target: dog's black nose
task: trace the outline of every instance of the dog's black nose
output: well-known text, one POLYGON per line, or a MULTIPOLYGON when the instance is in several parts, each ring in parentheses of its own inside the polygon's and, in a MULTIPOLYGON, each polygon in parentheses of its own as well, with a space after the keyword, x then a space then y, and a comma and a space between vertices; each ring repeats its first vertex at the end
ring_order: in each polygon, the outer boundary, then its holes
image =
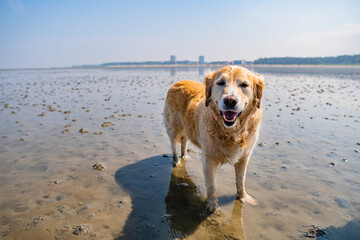
POLYGON ((235 97, 228 96, 230 97, 226 97, 224 100, 224 105, 228 108, 233 108, 235 107, 237 103, 237 99, 233 98, 235 97))

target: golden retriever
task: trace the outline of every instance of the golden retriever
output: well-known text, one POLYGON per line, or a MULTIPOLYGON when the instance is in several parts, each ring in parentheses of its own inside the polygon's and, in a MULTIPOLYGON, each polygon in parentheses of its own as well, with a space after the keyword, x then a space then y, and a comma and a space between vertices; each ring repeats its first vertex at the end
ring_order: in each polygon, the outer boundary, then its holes
POLYGON ((209 210, 213 211, 218 208, 215 185, 216 172, 218 167, 225 163, 234 164, 236 177, 237 197, 243 202, 256 204, 255 200, 245 192, 245 178, 248 161, 258 137, 262 114, 261 99, 264 86, 263 77, 242 67, 236 66, 227 66, 208 74, 205 79, 205 84, 189 80, 184 80, 174 84, 168 91, 164 109, 164 122, 170 139, 173 156, 173 162, 174 168, 180 164, 177 154, 177 143, 181 142, 181 157, 186 158, 186 150, 188 139, 197 147, 202 148, 203 169, 207 191, 207 202, 209 210))

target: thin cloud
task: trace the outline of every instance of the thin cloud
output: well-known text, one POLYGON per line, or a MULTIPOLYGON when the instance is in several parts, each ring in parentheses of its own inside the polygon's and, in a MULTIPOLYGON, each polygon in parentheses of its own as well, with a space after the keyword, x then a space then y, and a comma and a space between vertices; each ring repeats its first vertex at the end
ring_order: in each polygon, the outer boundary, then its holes
POLYGON ((87 38, 89 37, 80 38, 58 37, 51 37, 47 38, 33 38, 34 42, 43 43, 64 44, 111 44, 113 43, 122 44, 130 42, 130 43, 139 42, 147 42, 151 40, 157 40, 159 39, 151 38, 139 38, 121 37, 107 38, 97 37, 87 38))
POLYGON ((303 49, 303 53, 310 56, 321 55, 321 56, 343 54, 354 54, 360 52, 360 47, 359 43, 360 39, 360 23, 347 23, 337 28, 330 30, 321 32, 313 33, 307 33, 296 36, 291 39, 293 46, 299 49, 303 49))
POLYGON ((331 30, 322 32, 314 33, 308 33, 295 37, 298 39, 302 41, 309 41, 324 40, 330 38, 349 38, 354 37, 358 35, 360 35, 360 23, 347 23, 336 29, 331 30))
POLYGON ((22 15, 26 12, 26 9, 22 2, 19 0, 7 0, 7 3, 17 14, 22 15))

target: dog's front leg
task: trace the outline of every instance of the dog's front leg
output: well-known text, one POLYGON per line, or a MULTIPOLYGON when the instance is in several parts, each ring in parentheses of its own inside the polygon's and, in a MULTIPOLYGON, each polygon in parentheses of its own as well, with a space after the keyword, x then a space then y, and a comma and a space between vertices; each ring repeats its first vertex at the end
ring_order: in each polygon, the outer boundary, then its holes
POLYGON ((219 208, 217 201, 216 194, 216 172, 219 165, 219 162, 214 159, 211 158, 211 156, 204 156, 203 154, 203 168, 205 180, 207 191, 207 206, 209 210, 210 211, 214 211, 219 208))
POLYGON ((245 189, 245 182, 247 165, 249 160, 249 155, 247 156, 241 157, 238 162, 234 164, 235 170, 236 180, 237 194, 237 198, 241 201, 245 203, 248 203, 252 205, 256 205, 257 204, 255 199, 249 195, 247 193, 245 189))

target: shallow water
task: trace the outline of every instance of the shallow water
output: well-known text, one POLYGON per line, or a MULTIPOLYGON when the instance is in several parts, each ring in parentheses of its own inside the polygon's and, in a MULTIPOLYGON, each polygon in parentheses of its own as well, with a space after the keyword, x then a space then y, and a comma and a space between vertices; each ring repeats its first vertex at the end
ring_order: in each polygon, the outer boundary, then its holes
POLYGON ((87 239, 169 239, 176 238, 203 239, 306 239, 305 235, 312 225, 318 225, 325 229, 324 239, 357 239, 360 234, 360 153, 360 96, 360 67, 294 67, 249 67, 265 77, 266 85, 263 100, 264 112, 259 141, 263 145, 256 147, 249 164, 247 174, 247 190, 258 202, 257 206, 243 205, 235 199, 236 190, 233 166, 223 165, 217 172, 217 193, 222 212, 210 214, 205 211, 205 190, 201 163, 200 150, 189 144, 191 158, 186 162, 186 168, 172 169, 169 142, 162 122, 162 110, 167 89, 175 82, 185 79, 202 81, 206 72, 216 69, 184 68, 64 69, 0 71, 0 218, 0 233, 2 239, 34 239, 79 239, 74 233, 74 227, 83 224, 91 224, 92 229, 81 237, 87 239), (104 171, 96 171, 91 167, 97 162, 105 163, 107 167, 104 171), (115 124, 107 127, 100 126, 106 121, 115 124), (86 129, 88 133, 80 134, 79 129, 86 129))

